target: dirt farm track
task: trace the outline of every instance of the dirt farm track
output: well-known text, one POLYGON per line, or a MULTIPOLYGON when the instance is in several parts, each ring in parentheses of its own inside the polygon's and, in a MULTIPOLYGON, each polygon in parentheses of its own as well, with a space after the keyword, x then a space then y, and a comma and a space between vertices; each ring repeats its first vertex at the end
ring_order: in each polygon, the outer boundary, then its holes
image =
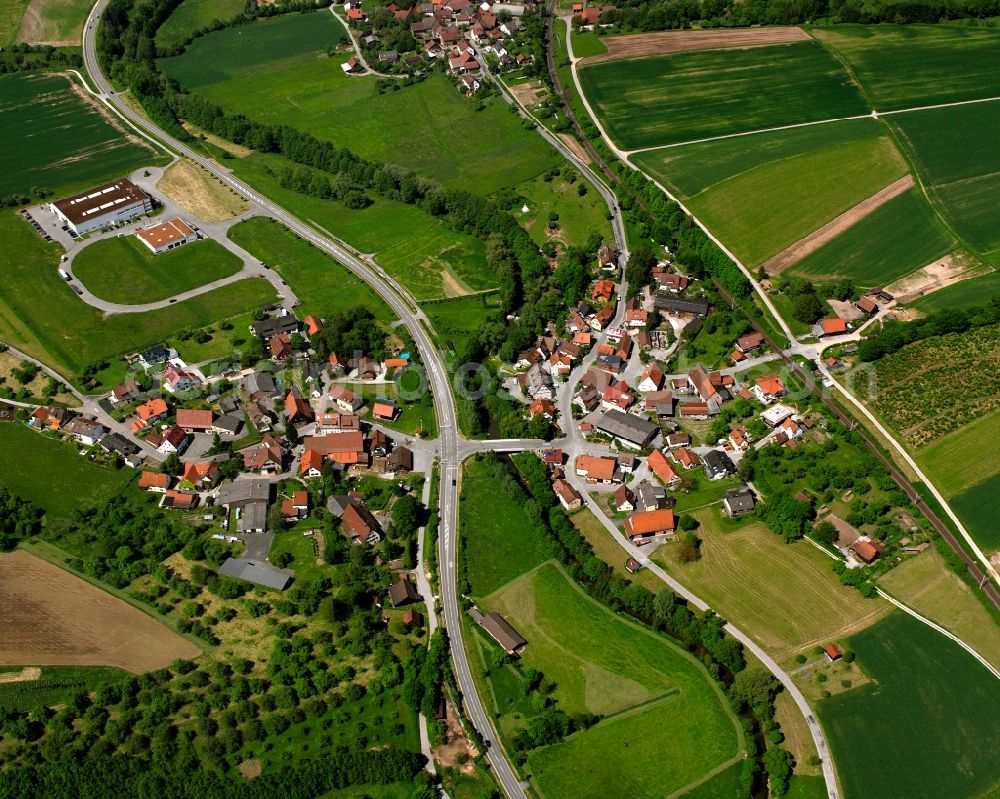
POLYGON ((581 64, 590 64, 617 59, 630 58, 686 51, 727 48, 747 48, 805 40, 811 37, 799 27, 773 27, 769 28, 720 30, 666 31, 653 33, 608 37, 600 39, 609 48, 607 53, 581 59, 581 64))
POLYGON ((200 649, 144 613, 83 580, 26 552, 16 552, 0 555, 0 606, 3 610, 0 626, 0 665, 91 665, 112 666, 138 673, 166 666, 178 658, 191 658, 201 653, 200 649))

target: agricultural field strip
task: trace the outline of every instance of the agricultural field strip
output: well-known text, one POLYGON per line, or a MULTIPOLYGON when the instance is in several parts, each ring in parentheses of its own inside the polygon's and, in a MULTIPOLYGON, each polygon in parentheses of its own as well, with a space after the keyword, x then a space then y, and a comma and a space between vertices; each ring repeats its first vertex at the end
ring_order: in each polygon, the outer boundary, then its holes
POLYGON ((768 273, 775 274, 793 265, 832 240, 841 233, 889 201, 913 187, 915 183, 912 175, 907 174, 863 201, 805 237, 794 243, 777 255, 768 260, 763 266, 768 273))
POLYGON ((881 112, 874 109, 869 114, 841 117, 837 117, 821 120, 727 134, 686 141, 629 150, 619 150, 626 157, 638 154, 722 140, 827 124, 838 122, 905 114, 909 113, 1000 101, 1000 95, 992 97, 920 106, 881 112))

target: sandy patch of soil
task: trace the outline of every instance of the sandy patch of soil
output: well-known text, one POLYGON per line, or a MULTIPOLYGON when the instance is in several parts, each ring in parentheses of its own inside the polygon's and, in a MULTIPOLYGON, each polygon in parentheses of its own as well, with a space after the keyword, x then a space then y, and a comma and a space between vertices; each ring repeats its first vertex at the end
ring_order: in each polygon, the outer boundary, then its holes
POLYGON ((451 700, 446 702, 445 735, 445 742, 431 752, 435 761, 444 767, 449 768, 459 767, 462 773, 470 775, 475 772, 475 759, 478 755, 478 751, 468 742, 451 700))
POLYGON ((545 93, 540 81, 536 80, 509 87, 511 92, 523 106, 530 107, 538 104, 540 94, 545 93))
POLYGON ((52 21, 53 17, 63 16, 71 3, 67 0, 31 0, 22 18, 16 41, 37 45, 68 46, 80 46, 84 19, 80 18, 78 23, 70 31, 60 31, 52 21))
POLYGON ((0 674, 0 683, 12 683, 33 681, 38 680, 41 676, 41 669, 37 667, 25 667, 19 672, 0 674))
POLYGON ((608 48, 608 53, 582 58, 579 63, 591 64, 610 60, 695 50, 730 48, 750 48, 806 40, 811 37, 799 27, 776 27, 774 28, 679 31, 668 31, 622 36, 606 37, 601 40, 608 48))
POLYGON ((253 779, 260 776, 262 772, 262 764, 260 760, 256 759, 249 759, 241 762, 237 767, 242 776, 246 779, 253 779))
POLYGON ((894 295, 900 304, 907 303, 957 282, 984 274, 988 269, 974 259, 956 253, 952 253, 898 280, 886 287, 887 291, 894 295))
POLYGON ((826 301, 831 307, 836 315, 840 318, 846 321, 854 321, 863 317, 864 313, 855 307, 852 302, 829 299, 826 301))
POLYGON ((559 139, 579 158, 586 163, 590 163, 591 159, 586 150, 576 137, 567 133, 558 134, 559 139))
POLYGON ((239 215, 249 209, 250 204, 206 171, 185 158, 171 165, 156 185, 158 189, 201 220, 208 222, 217 222, 227 220, 239 215))
POLYGON ((912 176, 907 174, 842 214, 812 233, 796 242, 766 262, 764 268, 768 274, 776 274, 786 269, 820 248, 870 214, 890 200, 910 189, 915 184, 912 176))
POLYGON ((456 297, 465 296, 471 294, 471 290, 454 275, 450 269, 442 269, 440 273, 444 291, 446 297, 456 297))

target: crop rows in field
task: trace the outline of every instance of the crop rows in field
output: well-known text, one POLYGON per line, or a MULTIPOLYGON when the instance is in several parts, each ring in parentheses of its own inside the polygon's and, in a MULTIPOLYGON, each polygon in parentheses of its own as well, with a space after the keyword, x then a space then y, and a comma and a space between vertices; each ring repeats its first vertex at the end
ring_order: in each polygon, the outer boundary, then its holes
POLYGON ((78 95, 68 78, 55 75, 16 75, 0 78, 0 139, 17 144, 0 150, 0 195, 29 191, 37 186, 60 191, 65 188, 84 189, 95 183, 125 174, 154 159, 154 154, 148 146, 131 137, 127 137, 105 119, 95 107, 78 95))
POLYGON ((1000 407, 1000 325, 993 325, 958 334, 949 334, 918 342, 880 360, 874 366, 876 381, 873 409, 900 431, 910 446, 917 447, 931 442, 1000 407))

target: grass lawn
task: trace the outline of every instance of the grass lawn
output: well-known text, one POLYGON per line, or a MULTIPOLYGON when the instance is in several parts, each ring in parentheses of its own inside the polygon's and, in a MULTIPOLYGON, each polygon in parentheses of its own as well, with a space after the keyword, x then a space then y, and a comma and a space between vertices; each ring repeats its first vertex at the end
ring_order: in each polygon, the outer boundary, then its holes
POLYGON ((441 302, 430 303, 422 306, 425 313, 432 324, 439 344, 444 347, 450 341, 460 353, 468 340, 479 326, 484 316, 496 308, 491 303, 495 301, 495 295, 478 295, 473 297, 456 298, 441 302))
POLYGON ((158 30, 155 38, 157 49, 167 49, 181 44, 196 31, 206 28, 215 20, 228 21, 243 11, 245 3, 241 0, 183 0, 170 15, 165 22, 158 30))
POLYGON ((757 167, 716 185, 688 201, 691 210, 751 268, 802 238, 904 175, 907 171, 905 163, 888 135, 865 138, 757 167))
POLYGON ((227 235, 231 240, 276 271, 298 296, 303 314, 314 314, 322 318, 355 306, 365 307, 383 322, 393 321, 394 316, 390 309, 371 288, 344 266, 273 219, 255 216, 230 228, 227 235))
POLYGON ((532 752, 528 761, 541 796, 604 797, 614 795, 661 797, 702 778, 707 772, 738 755, 742 742, 736 723, 720 691, 693 657, 669 640, 619 616, 586 595, 556 562, 548 562, 516 579, 482 601, 485 608, 501 612, 530 641, 522 656, 522 664, 538 669, 556 685, 554 694, 561 708, 569 713, 589 711, 607 715, 599 724, 558 744, 532 752), (653 770, 642 766, 655 757, 659 766, 653 770))
POLYGON ((684 799, 730 799, 739 795, 740 775, 743 763, 737 762, 727 767, 707 780, 702 784, 683 793, 684 799))
POLYGON ((180 57, 160 61, 165 72, 187 88, 259 122, 287 125, 349 147, 363 157, 399 164, 453 188, 470 189, 484 194, 531 179, 562 160, 535 132, 528 130, 500 98, 486 99, 483 110, 477 110, 480 101, 462 97, 449 78, 433 72, 421 83, 406 87, 395 85, 380 95, 375 77, 348 77, 339 66, 347 57, 346 50, 330 58, 326 50, 344 39, 344 29, 327 10, 307 14, 288 15, 210 34, 195 41, 180 57))
POLYGON ((134 305, 162 300, 239 272, 243 267, 241 260, 217 242, 209 239, 192 242, 175 249, 155 255, 135 236, 127 234, 121 237, 98 240, 89 244, 73 259, 72 272, 95 295, 107 301, 134 305))
POLYGON ((496 490, 496 486, 482 465, 470 459, 463 467, 461 480, 460 517, 461 544, 466 571, 474 596, 481 597, 489 594, 550 557, 550 548, 532 529, 525 509, 496 490))
POLYGON ((350 244, 362 252, 373 254, 387 273, 396 278, 419 300, 494 288, 497 280, 488 269, 485 258, 485 244, 477 238, 456 232, 414 206, 377 198, 373 204, 362 210, 352 210, 340 203, 308 196, 280 187, 274 171, 295 165, 279 157, 256 154, 229 162, 236 175, 300 217, 350 244))
POLYGON ((26 8, 30 0, 0 0, 0 44, 5 46, 14 43, 26 8))
POLYGON ((603 54, 607 52, 607 48, 601 38, 596 33, 592 32, 572 33, 572 42, 574 54, 577 58, 581 58, 603 54))
MULTIPOLYGON (((8 268, 0 271, 0 338, 21 350, 46 362, 70 378, 85 365, 99 359, 110 359, 172 337, 183 329, 202 327, 227 318, 237 317, 256 307, 274 301, 275 295, 270 284, 260 279, 247 279, 154 312, 106 316, 82 302, 56 271, 61 248, 54 244, 45 244, 20 216, 10 211, 0 214, 0 237, 6 248, 8 268)), ((98 375, 102 380, 117 381, 124 375, 124 366, 119 362, 110 373, 98 375)), ((223 355, 228 348, 227 342, 220 337, 203 348, 223 355)))
POLYGON ((631 158, 640 168, 658 180, 682 199, 693 197, 724 181, 757 168, 838 146, 873 138, 884 134, 884 126, 874 119, 844 121, 793 129, 760 133, 747 136, 680 146, 640 153, 631 158))
POLYGON ((111 125, 92 104, 78 96, 68 78, 52 74, 19 74, 0 78, 0 135, 9 144, 0 155, 0 195, 32 191, 36 187, 44 187, 60 194, 72 193, 128 173, 142 165, 156 162, 161 159, 149 146, 132 137, 127 137, 116 127, 111 125))
POLYGON ((977 543, 989 553, 1000 549, 1000 529, 996 521, 1000 516, 1000 474, 994 476, 950 498, 949 503, 977 543))
POLYGON ((580 177, 571 184, 559 177, 547 182, 541 176, 517 186, 516 192, 524 198, 512 211, 537 244, 542 245, 549 239, 545 232, 548 225, 550 212, 555 211, 558 215, 559 230, 555 237, 570 245, 583 246, 592 232, 597 231, 608 241, 612 240, 610 223, 606 216, 607 208, 600 195, 589 182, 580 177), (584 196, 577 194, 581 184, 587 190, 584 196), (520 212, 524 204, 530 208, 527 213, 520 212))
POLYGON ((827 799, 828 795, 825 782, 822 776, 806 776, 797 774, 793 774, 790 782, 788 791, 785 795, 785 799, 827 799))
MULTIPOLYGON (((118 682, 130 676, 128 672, 118 668, 94 666, 46 666, 41 668, 41 676, 36 680, 22 682, 0 683, 0 708, 32 711, 38 708, 68 703, 76 693, 83 690, 94 691, 106 684, 118 682)), ((0 675, 15 674, 21 671, 17 666, 0 665, 0 675)))
POLYGON ((1000 79, 1000 33, 994 29, 948 25, 880 25, 840 25, 812 30, 813 35, 848 61, 855 75, 879 111, 994 96, 1000 79))
POLYGON ((423 390, 416 399, 410 399, 421 389, 421 383, 415 372, 406 371, 397 378, 397 383, 381 384, 345 384, 350 390, 364 397, 369 409, 364 418, 370 421, 376 421, 380 425, 400 432, 406 435, 415 436, 418 429, 422 430, 422 438, 434 438, 437 434, 437 420, 430 391, 424 383, 423 390), (370 407, 375 398, 397 399, 401 389, 404 397, 398 399, 400 412, 393 421, 387 421, 382 419, 376 420, 371 416, 370 407))
POLYGON ((879 585, 898 599, 949 630, 974 648, 995 666, 1000 667, 1000 629, 980 600, 960 578, 946 566, 943 559, 933 546, 917 556, 911 556, 880 578, 879 585))
POLYGON ((44 508, 49 519, 66 519, 78 508, 88 506, 104 500, 117 493, 135 477, 135 472, 129 468, 119 471, 99 466, 78 455, 76 446, 45 434, 36 432, 17 422, 0 425, 0 483, 16 494, 44 508), (54 490, 53 486, 72 486, 72 491, 54 490))
POLYGON ((580 82, 611 138, 623 149, 637 149, 811 121, 866 114, 870 111, 842 66, 816 42, 801 42, 740 50, 709 50, 604 62, 579 69, 580 82))
POLYGON ((978 797, 995 794, 998 784, 995 732, 1000 703, 995 678, 967 653, 938 633, 902 612, 895 612, 877 624, 850 638, 849 647, 857 654, 857 661, 873 683, 836 695, 815 706, 828 737, 845 796, 875 796, 886 799, 922 796, 947 797, 978 797), (871 767, 872 742, 892 742, 878 748, 878 768, 871 767))
POLYGON ((302 535, 304 531, 318 529, 322 526, 310 518, 299 522, 289 529, 281 532, 275 536, 269 556, 272 561, 277 554, 287 552, 294 557, 288 568, 294 569, 297 581, 309 581, 330 573, 331 569, 326 566, 316 565, 315 537, 302 535))
POLYGON ((990 456, 993 441, 1000 432, 1000 410, 973 419, 955 431, 916 450, 916 458, 921 467, 929 473, 938 489, 948 498, 955 497, 975 485, 1000 473, 1000 463, 990 456))
POLYGON ((807 542, 786 545, 761 523, 751 522, 731 532, 726 529, 731 523, 721 518, 719 509, 712 508, 694 513, 701 523, 696 534, 702 539, 701 560, 685 564, 677 560, 676 545, 664 544, 654 552, 654 560, 663 563, 678 580, 689 587, 725 617, 749 634, 771 654, 779 658, 834 640, 845 632, 870 624, 888 609, 884 602, 864 599, 856 590, 841 586, 831 568, 831 561, 807 542))
POLYGON ((984 253, 1000 250, 1000 228, 997 224, 995 211, 1000 195, 1000 150, 995 145, 995 132, 1000 126, 1000 102, 989 102, 965 106, 916 112, 890 117, 890 122, 908 151, 934 201, 946 217, 971 245, 984 253))
POLYGON ((925 266, 949 252, 955 245, 954 238, 946 231, 920 191, 914 188, 888 202, 822 247, 792 266, 788 271, 816 280, 851 279, 856 285, 865 287, 884 286, 899 278, 925 266))

